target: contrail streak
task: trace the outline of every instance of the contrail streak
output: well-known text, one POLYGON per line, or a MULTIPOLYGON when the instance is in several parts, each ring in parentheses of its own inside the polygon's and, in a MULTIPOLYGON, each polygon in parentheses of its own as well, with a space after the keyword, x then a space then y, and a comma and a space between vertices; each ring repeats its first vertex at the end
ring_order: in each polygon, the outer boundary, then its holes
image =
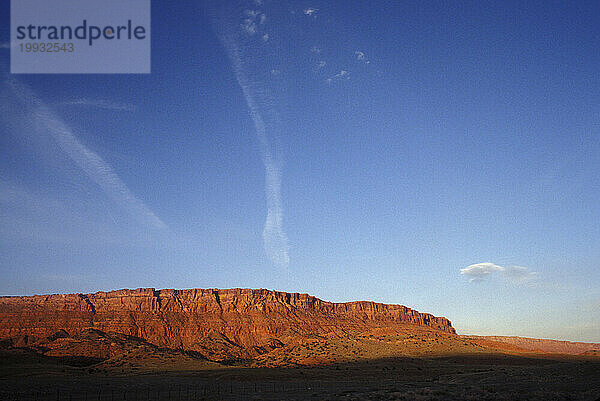
POLYGON ((221 21, 217 21, 217 31, 231 61, 236 79, 241 88, 248 106, 254 125, 265 169, 265 188, 267 208, 267 214, 263 232, 263 240, 265 252, 268 258, 277 266, 285 268, 289 265, 289 250, 288 239, 283 229, 283 211, 281 197, 281 181, 282 173, 277 149, 273 150, 267 134, 267 127, 260 110, 259 104, 256 99, 264 98, 263 107, 271 107, 266 89, 252 83, 245 72, 243 61, 237 37, 232 27, 221 21))
POLYGON ((265 250, 269 258, 278 266, 287 267, 289 264, 289 248, 287 236, 283 230, 283 212, 281 204, 281 171, 273 165, 265 162, 266 176, 267 214, 263 235, 265 250))
POLYGON ((84 106, 117 111, 135 111, 135 106, 128 104, 117 103, 102 99, 92 99, 81 98, 73 100, 57 103, 57 105, 63 105, 84 106))
POLYGON ((83 170, 90 179, 95 182, 114 200, 121 205, 140 221, 154 228, 163 229, 167 227, 163 221, 159 218, 140 200, 135 196, 118 176, 109 164, 104 161, 100 156, 81 143, 71 128, 49 109, 36 95, 29 87, 10 78, 7 83, 12 92, 26 105, 34 120, 34 125, 47 132, 54 138, 64 152, 83 170))

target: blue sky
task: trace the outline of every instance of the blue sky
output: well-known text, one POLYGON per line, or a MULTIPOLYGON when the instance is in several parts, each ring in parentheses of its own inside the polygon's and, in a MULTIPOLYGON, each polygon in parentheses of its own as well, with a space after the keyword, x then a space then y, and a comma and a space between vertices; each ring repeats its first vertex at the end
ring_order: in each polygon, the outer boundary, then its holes
POLYGON ((519 335, 600 342, 600 73, 600 8, 597 3, 527 2, 388 3, 303 1, 271 2, 266 0, 214 5, 195 2, 152 3, 152 73, 148 75, 9 75, 9 15, 7 1, 1 5, 0 172, 0 294, 10 295, 134 288, 251 287, 306 292, 329 301, 372 300, 403 305, 450 318, 460 333, 519 335))

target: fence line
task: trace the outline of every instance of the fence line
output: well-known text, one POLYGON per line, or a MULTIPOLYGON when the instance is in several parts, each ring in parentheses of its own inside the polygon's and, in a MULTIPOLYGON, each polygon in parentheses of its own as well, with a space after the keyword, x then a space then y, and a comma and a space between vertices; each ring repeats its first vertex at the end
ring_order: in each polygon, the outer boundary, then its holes
MULTIPOLYGON (((223 381, 216 381, 202 384, 178 385, 161 387, 109 388, 100 387, 93 389, 71 389, 60 387, 47 389, 27 390, 14 393, 0 391, 0 399, 8 401, 192 401, 219 398, 239 400, 250 399, 254 396, 282 393, 304 393, 312 391, 318 391, 323 388, 323 383, 319 381, 302 382, 298 381, 253 381, 245 382, 223 381)), ((350 385, 352 382, 328 382, 327 387, 337 387, 341 385, 350 385)))

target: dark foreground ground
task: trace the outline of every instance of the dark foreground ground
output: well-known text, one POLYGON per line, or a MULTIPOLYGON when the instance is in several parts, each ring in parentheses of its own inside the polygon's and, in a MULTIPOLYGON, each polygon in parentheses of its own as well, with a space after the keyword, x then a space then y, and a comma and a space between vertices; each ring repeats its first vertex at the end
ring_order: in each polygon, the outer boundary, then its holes
POLYGON ((29 354, 1 353, 0 358, 0 400, 128 401, 145 400, 380 400, 600 400, 600 359, 563 356, 511 356, 499 354, 450 356, 435 358, 400 358, 373 360, 319 367, 279 368, 208 367, 192 371, 155 371, 131 373, 98 371, 93 368, 68 366, 63 360, 43 358, 29 354))

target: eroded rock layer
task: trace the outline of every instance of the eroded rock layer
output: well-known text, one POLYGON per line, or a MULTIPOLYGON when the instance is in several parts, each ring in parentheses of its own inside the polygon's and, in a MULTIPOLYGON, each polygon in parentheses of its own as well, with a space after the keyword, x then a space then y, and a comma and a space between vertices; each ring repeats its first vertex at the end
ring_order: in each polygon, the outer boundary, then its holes
POLYGON ((0 297, 0 338, 11 338, 23 345, 53 335, 62 330, 72 336, 88 328, 138 337, 158 346, 191 350, 202 350, 207 339, 216 339, 229 350, 271 347, 278 341, 306 335, 343 336, 364 333, 373 329, 412 325, 453 334, 455 330, 448 319, 418 312, 404 306, 362 301, 345 303, 330 303, 306 294, 280 292, 261 289, 196 289, 182 290, 144 288, 132 290, 127 289, 89 294, 40 295, 24 297, 0 297))

